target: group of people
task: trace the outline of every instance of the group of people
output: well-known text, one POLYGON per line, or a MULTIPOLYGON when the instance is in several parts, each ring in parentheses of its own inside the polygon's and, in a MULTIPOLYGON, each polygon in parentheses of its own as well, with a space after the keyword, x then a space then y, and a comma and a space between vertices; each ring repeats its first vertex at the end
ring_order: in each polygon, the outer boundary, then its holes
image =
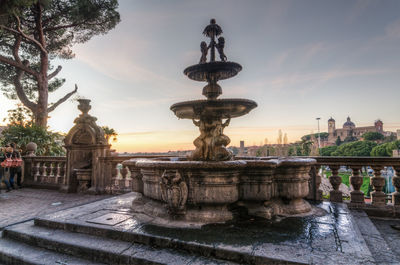
POLYGON ((6 186, 7 192, 8 192, 12 189, 22 188, 21 182, 22 174, 22 160, 21 155, 15 144, 11 143, 6 145, 5 147, 0 148, 0 185, 3 179, 6 186), (16 175, 16 184, 14 180, 16 175), (6 175, 8 175, 8 180, 6 176, 6 175))

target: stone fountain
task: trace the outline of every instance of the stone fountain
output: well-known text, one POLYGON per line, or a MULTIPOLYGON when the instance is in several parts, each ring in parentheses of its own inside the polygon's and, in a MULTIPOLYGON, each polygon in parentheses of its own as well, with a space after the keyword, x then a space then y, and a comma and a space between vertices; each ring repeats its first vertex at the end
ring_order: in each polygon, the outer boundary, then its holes
POLYGON ((230 150, 226 148, 231 141, 223 132, 233 118, 239 117, 248 113, 257 106, 256 102, 246 99, 218 99, 223 92, 218 82, 235 76, 243 69, 240 64, 228 61, 224 52, 225 40, 222 36, 222 29, 212 18, 210 24, 204 29, 203 34, 210 39, 209 43, 201 42, 201 55, 200 62, 185 69, 183 73, 193 80, 207 82, 202 93, 207 99, 180 102, 172 105, 171 109, 178 118, 185 119, 191 119, 200 130, 200 134, 193 142, 196 148, 188 158, 179 158, 172 161, 146 160, 129 160, 122 163, 130 168, 134 181, 133 190, 143 195, 135 199, 132 206, 133 211, 168 220, 178 220, 203 224, 207 223, 224 222, 232 219, 239 213, 271 219, 274 215, 295 215, 310 212, 311 207, 303 198, 307 196, 309 191, 309 173, 311 166, 316 162, 312 159, 300 159, 242 160, 235 160, 230 150), (217 50, 220 60, 215 60, 217 50), (208 52, 211 58, 207 61, 208 52))

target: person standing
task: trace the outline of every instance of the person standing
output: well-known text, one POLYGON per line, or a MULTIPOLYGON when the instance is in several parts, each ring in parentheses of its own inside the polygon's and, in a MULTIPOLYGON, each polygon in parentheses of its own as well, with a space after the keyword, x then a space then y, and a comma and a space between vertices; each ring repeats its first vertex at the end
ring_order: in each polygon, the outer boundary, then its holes
POLYGON ((0 151, 0 164, 1 162, 2 166, 0 166, 0 184, 2 179, 4 176, 4 180, 3 180, 6 186, 6 192, 9 192, 11 190, 11 186, 10 183, 5 176, 6 171, 6 167, 3 167, 3 162, 6 158, 6 148, 1 148, 0 151))
POLYGON ((14 184, 14 178, 16 174, 17 176, 17 184, 18 188, 21 188, 22 187, 21 183, 22 173, 22 159, 19 151, 16 147, 16 145, 15 143, 11 143, 10 145, 13 149, 11 156, 11 157, 13 161, 13 165, 10 169, 10 183, 12 178, 14 184))

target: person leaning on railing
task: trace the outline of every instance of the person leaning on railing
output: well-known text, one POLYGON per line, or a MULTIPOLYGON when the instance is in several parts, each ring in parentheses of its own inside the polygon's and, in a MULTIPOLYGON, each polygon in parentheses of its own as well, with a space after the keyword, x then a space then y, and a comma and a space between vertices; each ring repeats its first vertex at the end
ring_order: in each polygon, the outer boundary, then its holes
POLYGON ((4 176, 4 180, 3 180, 6 186, 7 190, 6 192, 9 192, 13 186, 10 183, 5 176, 5 173, 8 171, 9 167, 7 167, 7 163, 6 159, 8 158, 7 154, 9 154, 9 158, 11 158, 10 152, 6 152, 9 151, 11 151, 11 147, 8 146, 0 148, 0 184, 2 179, 4 176))
POLYGON ((17 175, 17 184, 18 188, 21 188, 22 187, 21 183, 22 173, 22 158, 20 152, 16 147, 16 145, 15 143, 11 143, 10 145, 13 149, 12 155, 11 156, 13 163, 12 167, 10 169, 10 180, 12 179, 14 183, 14 179, 16 173, 17 175))

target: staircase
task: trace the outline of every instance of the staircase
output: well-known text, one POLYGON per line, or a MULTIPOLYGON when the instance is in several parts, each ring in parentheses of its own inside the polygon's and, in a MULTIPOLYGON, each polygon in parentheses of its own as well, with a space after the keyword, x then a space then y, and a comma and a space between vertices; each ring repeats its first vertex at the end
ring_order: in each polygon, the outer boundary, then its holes
MULTIPOLYGON (((24 223, 12 226, 5 229, 0 240, 0 263, 9 264, 59 264, 63 265, 82 264, 177 264, 238 264, 233 262, 224 261, 212 258, 203 257, 198 255, 193 255, 188 252, 164 248, 157 248, 150 245, 129 242, 108 238, 103 236, 93 235, 38 225, 33 221, 29 221, 24 223)), ((34 220, 41 224, 40 221, 34 220)))

